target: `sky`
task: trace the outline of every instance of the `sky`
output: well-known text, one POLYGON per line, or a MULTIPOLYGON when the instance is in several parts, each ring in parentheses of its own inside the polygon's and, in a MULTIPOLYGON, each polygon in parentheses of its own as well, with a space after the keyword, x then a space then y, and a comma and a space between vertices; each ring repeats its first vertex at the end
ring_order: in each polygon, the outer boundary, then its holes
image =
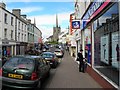
POLYGON ((42 36, 43 38, 47 38, 53 34, 53 27, 56 26, 56 13, 58 17, 58 23, 61 28, 61 31, 67 30, 65 29, 68 28, 69 24, 69 20, 70 14, 74 12, 74 1, 72 0, 71 1, 69 0, 68 1, 62 0, 2 0, 6 5, 6 9, 10 11, 11 13, 12 11, 12 9, 21 9, 21 15, 24 14, 28 15, 27 16, 27 19, 31 19, 32 20, 31 22, 33 23, 35 18, 36 25, 42 32, 42 36))

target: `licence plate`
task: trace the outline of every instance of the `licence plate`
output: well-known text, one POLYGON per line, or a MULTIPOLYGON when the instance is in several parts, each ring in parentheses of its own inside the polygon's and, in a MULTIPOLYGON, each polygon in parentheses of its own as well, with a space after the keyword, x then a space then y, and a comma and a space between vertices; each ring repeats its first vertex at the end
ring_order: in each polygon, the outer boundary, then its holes
POLYGON ((12 74, 8 74, 8 77, 20 79, 23 79, 23 76, 22 75, 12 74))

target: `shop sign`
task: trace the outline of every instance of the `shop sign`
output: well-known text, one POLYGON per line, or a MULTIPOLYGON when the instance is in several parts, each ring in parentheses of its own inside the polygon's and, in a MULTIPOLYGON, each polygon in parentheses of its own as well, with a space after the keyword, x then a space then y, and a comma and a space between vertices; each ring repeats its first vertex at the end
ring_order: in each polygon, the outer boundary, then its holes
POLYGON ((99 14, 97 13, 99 13, 109 4, 111 0, 94 0, 94 1, 88 10, 83 18, 83 20, 87 21, 85 20, 89 21, 88 22, 92 19, 97 15, 99 14))
POLYGON ((72 21, 72 29, 80 29, 80 21, 72 21))

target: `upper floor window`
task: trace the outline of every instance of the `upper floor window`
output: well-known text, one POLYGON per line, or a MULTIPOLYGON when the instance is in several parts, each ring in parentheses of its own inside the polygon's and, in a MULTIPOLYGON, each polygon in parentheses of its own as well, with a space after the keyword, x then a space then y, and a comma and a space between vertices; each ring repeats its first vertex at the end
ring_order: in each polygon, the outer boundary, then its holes
POLYGON ((20 33, 18 33, 18 41, 20 41, 20 33))
POLYGON ((7 29, 5 27, 4 32, 4 38, 7 38, 7 29))
POLYGON ((13 25, 13 17, 11 17, 11 25, 13 25))
POLYGON ((4 21, 7 25, 7 14, 5 13, 4 17, 4 21))
POLYGON ((23 35, 22 33, 21 41, 23 41, 23 35))
POLYGON ((18 24, 18 28, 20 31, 20 20, 18 24))
POLYGON ((22 31, 23 29, 23 22, 22 24, 22 31))
POLYGON ((13 30, 11 30, 11 39, 13 39, 13 30))
POLYGON ((26 40, 26 35, 25 33, 24 40, 25 42, 26 40))

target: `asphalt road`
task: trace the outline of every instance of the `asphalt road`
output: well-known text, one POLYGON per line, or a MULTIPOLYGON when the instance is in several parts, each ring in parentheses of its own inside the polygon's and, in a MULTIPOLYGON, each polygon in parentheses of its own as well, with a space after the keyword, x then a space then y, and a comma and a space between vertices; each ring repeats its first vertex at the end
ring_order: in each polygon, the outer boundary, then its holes
MULTIPOLYGON (((62 58, 60 63, 57 68, 53 69, 51 69, 49 78, 45 79, 43 83, 42 84, 42 88, 39 90, 43 89, 42 90, 53 88, 71 88, 76 89, 74 88, 80 89, 80 88, 84 89, 85 88, 97 88, 102 89, 102 87, 91 77, 90 77, 88 73, 85 73, 79 72, 78 67, 78 65, 74 60, 68 53, 69 52, 65 52, 65 54, 63 58, 62 58)), ((8 89, 4 89, 7 90, 12 90, 14 89, 6 88, 8 89)), ((50 50, 54 51, 54 48, 50 49, 50 50)), ((16 90, 15 88, 14 90, 16 90)))

